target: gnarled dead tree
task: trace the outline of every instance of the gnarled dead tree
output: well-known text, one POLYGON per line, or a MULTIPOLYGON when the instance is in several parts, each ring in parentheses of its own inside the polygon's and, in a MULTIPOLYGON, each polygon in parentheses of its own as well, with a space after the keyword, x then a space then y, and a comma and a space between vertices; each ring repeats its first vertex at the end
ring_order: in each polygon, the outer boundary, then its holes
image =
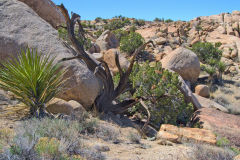
POLYGON ((67 27, 68 36, 74 47, 77 54, 76 56, 68 58, 64 58, 63 61, 75 59, 82 59, 86 64, 89 69, 101 80, 103 84, 103 88, 100 94, 96 99, 94 105, 98 112, 111 112, 116 114, 120 114, 124 112, 135 104, 139 102, 144 103, 139 99, 133 99, 125 100, 117 104, 114 104, 113 101, 120 95, 129 89, 128 81, 129 83, 129 77, 132 71, 135 60, 137 55, 145 48, 147 44, 152 43, 153 45, 153 41, 149 41, 136 49, 131 58, 129 68, 124 72, 119 63, 119 57, 117 53, 115 56, 115 61, 120 74, 120 80, 118 85, 115 89, 112 76, 109 68, 106 62, 103 61, 99 64, 86 53, 84 49, 83 43, 80 43, 77 39, 74 31, 76 22, 79 28, 78 36, 83 40, 85 40, 84 33, 80 21, 80 16, 72 12, 71 19, 65 7, 62 5, 58 8, 60 8, 65 18, 67 27))

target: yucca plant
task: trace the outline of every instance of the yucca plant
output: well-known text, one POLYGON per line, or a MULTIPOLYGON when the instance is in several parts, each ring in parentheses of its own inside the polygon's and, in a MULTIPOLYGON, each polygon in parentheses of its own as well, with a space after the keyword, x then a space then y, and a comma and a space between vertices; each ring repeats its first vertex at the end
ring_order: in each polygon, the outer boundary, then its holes
POLYGON ((17 98, 26 105, 30 107, 30 116, 43 117, 47 115, 46 109, 46 103, 50 101, 52 98, 58 94, 62 87, 63 82, 63 76, 65 72, 65 69, 62 69, 61 65, 53 63, 54 59, 49 56, 38 55, 37 52, 29 49, 25 50, 27 51, 22 51, 18 56, 18 58, 10 60, 1 64, 4 66, 0 70, 0 88, 11 92, 16 95, 17 98))

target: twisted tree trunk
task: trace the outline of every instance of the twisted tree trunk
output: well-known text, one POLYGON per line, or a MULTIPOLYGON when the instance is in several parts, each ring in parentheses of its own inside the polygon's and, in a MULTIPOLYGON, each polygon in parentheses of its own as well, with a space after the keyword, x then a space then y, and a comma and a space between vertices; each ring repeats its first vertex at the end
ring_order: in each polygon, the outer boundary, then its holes
POLYGON ((137 55, 145 48, 147 44, 152 43, 153 45, 153 41, 149 41, 136 49, 131 58, 129 68, 124 72, 122 69, 119 62, 119 55, 115 53, 115 61, 120 74, 120 80, 118 85, 115 89, 112 76, 109 68, 106 62, 103 61, 99 64, 86 53, 84 49, 83 44, 78 41, 74 32, 76 22, 79 28, 78 35, 82 40, 86 40, 83 29, 80 22, 80 15, 73 13, 70 19, 68 12, 64 6, 60 5, 59 7, 64 15, 66 21, 68 36, 74 47, 77 54, 75 57, 65 58, 61 61, 76 59, 81 59, 85 62, 87 66, 103 83, 103 87, 102 91, 95 101, 94 104, 95 109, 99 112, 111 112, 117 114, 123 113, 124 112, 135 104, 139 102, 139 99, 131 99, 125 100, 117 104, 114 104, 113 101, 120 95, 129 89, 128 81, 129 83, 129 77, 132 71, 133 66, 137 55))

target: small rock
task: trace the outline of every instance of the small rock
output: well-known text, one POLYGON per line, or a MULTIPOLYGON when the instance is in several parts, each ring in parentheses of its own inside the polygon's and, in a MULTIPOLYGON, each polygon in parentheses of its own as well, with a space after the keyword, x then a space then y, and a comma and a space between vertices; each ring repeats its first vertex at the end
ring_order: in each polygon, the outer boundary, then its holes
POLYGON ((54 98, 48 105, 46 109, 47 109, 47 111, 53 114, 64 114, 71 115, 76 108, 83 108, 81 104, 77 102, 72 100, 68 102, 62 99, 56 98, 54 98))
POLYGON ((195 88, 195 92, 196 94, 206 98, 209 98, 210 94, 210 91, 208 86, 206 85, 197 85, 195 88))

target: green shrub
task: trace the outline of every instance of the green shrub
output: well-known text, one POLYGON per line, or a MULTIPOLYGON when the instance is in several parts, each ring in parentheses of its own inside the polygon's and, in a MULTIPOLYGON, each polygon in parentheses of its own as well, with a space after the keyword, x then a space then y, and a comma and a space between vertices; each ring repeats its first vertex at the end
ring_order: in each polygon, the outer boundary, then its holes
POLYGON ((131 23, 129 19, 124 19, 126 18, 122 19, 124 18, 120 19, 115 19, 111 20, 111 22, 105 25, 104 28, 105 29, 111 30, 115 30, 123 28, 125 26, 130 24, 131 23))
POLYGON ((130 27, 130 32, 135 32, 137 29, 135 25, 134 25, 130 27))
POLYGON ((156 17, 154 20, 154 22, 161 22, 161 19, 156 17))
POLYGON ((96 17, 95 20, 97 23, 102 21, 102 18, 100 17, 96 17))
POLYGON ((47 137, 41 137, 38 141, 36 145, 35 146, 35 150, 38 154, 39 156, 44 158, 45 159, 52 159, 56 158, 59 154, 61 154, 59 150, 60 142, 60 141, 55 138, 51 138, 51 139, 47 137))
POLYGON ((202 63, 207 64, 213 59, 217 61, 219 61, 222 55, 222 51, 218 49, 218 45, 215 46, 208 42, 198 42, 193 45, 191 50, 195 53, 196 53, 199 59, 202 63))
MULTIPOLYGON (((167 70, 165 70, 161 67, 161 63, 157 62, 152 68, 149 63, 139 64, 135 64, 132 72, 130 76, 130 80, 132 85, 135 92, 122 95, 124 97, 118 97, 121 99, 131 98, 133 94, 133 98, 141 97, 145 97, 144 102, 149 108, 151 115, 150 124, 154 126, 155 128, 159 128, 161 124, 166 123, 177 125, 183 124, 184 126, 188 122, 194 110, 192 104, 186 104, 184 100, 184 96, 182 94, 178 89, 180 83, 178 79, 178 75, 176 73, 172 73, 167 70)), ((130 114, 139 114, 143 117, 147 115, 147 114, 140 104, 136 104, 133 108, 129 109, 130 114)), ((115 84, 119 81, 119 77, 117 74, 114 79, 115 84)))
POLYGON ((48 56, 38 55, 37 51, 35 52, 27 48, 26 52, 22 51, 18 56, 18 59, 9 60, 9 61, 3 64, 3 68, 0 69, 0 88, 10 91, 16 95, 20 101, 30 107, 30 114, 37 116, 43 116, 45 111, 46 105, 50 100, 60 92, 62 87, 63 81, 64 70, 59 68, 62 66, 53 63, 54 59, 48 56), (38 115, 34 114, 38 113, 38 115))
POLYGON ((139 144, 141 140, 141 135, 140 135, 137 133, 130 132, 128 135, 128 138, 131 143, 134 143, 139 144))
POLYGON ((206 42, 198 42, 192 46, 192 51, 196 53, 199 59, 204 65, 201 66, 201 69, 205 71, 210 75, 210 79, 211 83, 212 83, 214 75, 216 75, 218 70, 218 77, 220 82, 222 82, 222 75, 226 68, 226 66, 224 62, 220 62, 221 57, 222 55, 222 51, 217 48, 221 46, 221 43, 219 42, 215 44, 215 47, 213 44, 206 42))
POLYGON ((144 39, 143 38, 140 34, 135 32, 131 32, 130 34, 126 36, 121 38, 120 45, 120 50, 123 52, 125 52, 129 54, 130 55, 139 47, 144 43, 144 39))
MULTIPOLYGON (((0 159, 6 159, 10 157, 10 159, 32 159, 36 160, 41 159, 76 159, 80 157, 87 159, 97 160, 104 159, 104 156, 100 153, 95 151, 95 150, 84 145, 81 135, 87 135, 98 136, 103 130, 107 131, 106 127, 98 126, 98 122, 94 119, 85 119, 78 121, 73 120, 55 119, 44 118, 40 120, 36 119, 32 119, 26 120, 21 122, 15 130, 16 134, 12 141, 8 144, 12 147, 4 149, 4 153, 0 153, 0 159), (73 156, 77 154, 79 156, 73 156)), ((109 137, 112 135, 104 135, 109 137)))
POLYGON ((94 33, 94 34, 97 38, 100 37, 103 32, 103 30, 99 30, 95 32, 94 33))
POLYGON ((221 147, 225 147, 230 145, 230 142, 227 138, 223 137, 222 138, 218 138, 217 140, 217 144, 216 142, 217 146, 221 147))
POLYGON ((116 29, 118 30, 114 30, 113 33, 113 35, 114 33, 116 37, 120 42, 122 37, 126 37, 128 34, 128 32, 124 30, 120 29, 116 29))
POLYGON ((134 25, 139 26, 144 26, 145 24, 145 20, 141 19, 135 19, 133 22, 134 25))
POLYGON ((171 19, 167 19, 163 21, 167 23, 169 23, 174 21, 171 19))

